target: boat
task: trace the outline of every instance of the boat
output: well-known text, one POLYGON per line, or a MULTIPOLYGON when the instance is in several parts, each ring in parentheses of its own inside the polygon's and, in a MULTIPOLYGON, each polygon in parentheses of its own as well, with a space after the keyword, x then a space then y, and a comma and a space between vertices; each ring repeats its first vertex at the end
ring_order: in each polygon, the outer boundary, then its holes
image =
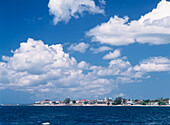
POLYGON ((42 125, 50 125, 50 123, 48 122, 44 122, 46 123, 42 123, 42 125))

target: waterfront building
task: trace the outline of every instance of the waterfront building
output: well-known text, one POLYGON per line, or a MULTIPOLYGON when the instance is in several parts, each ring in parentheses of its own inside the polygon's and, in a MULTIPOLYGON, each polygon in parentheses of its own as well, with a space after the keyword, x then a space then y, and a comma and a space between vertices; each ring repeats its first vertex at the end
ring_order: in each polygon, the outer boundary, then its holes
POLYGON ((56 104, 60 104, 60 101, 57 101, 57 100, 52 103, 56 104))
POLYGON ((97 104, 106 104, 106 101, 104 100, 97 100, 97 104))
POLYGON ((89 104, 96 104, 96 100, 89 100, 89 104))
POLYGON ((34 102, 35 105, 41 104, 41 102, 39 101, 34 102))
POLYGON ((84 100, 77 100, 76 103, 79 104, 85 104, 83 103, 87 102, 89 101, 86 99, 82 99, 84 100))
POLYGON ((135 102, 135 104, 141 104, 142 100, 137 100, 139 101, 135 102))
POLYGON ((150 105, 158 105, 159 101, 150 101, 150 105))
POLYGON ((60 104, 65 104, 65 102, 64 101, 60 101, 60 104))
POLYGON ((136 103, 132 100, 130 100, 125 103, 128 105, 134 105, 136 103))

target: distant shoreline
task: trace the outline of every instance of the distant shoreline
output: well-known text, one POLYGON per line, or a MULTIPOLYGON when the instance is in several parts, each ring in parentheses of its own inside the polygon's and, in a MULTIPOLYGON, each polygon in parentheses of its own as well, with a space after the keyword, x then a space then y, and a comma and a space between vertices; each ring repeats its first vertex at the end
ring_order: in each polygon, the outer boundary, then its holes
POLYGON ((98 106, 101 107, 99 106, 111 107, 109 106, 115 107, 113 106, 118 107, 122 107, 120 106, 125 107, 170 107, 170 105, 104 105, 97 104, 93 105, 31 105, 34 106, 87 106, 91 107, 92 106, 98 106))
POLYGON ((48 106, 49 107, 54 107, 52 106, 57 107, 62 106, 66 106, 70 107, 71 106, 72 107, 77 106, 81 106, 84 107, 82 106, 88 107, 89 106, 90 107, 95 106, 100 107, 100 106, 104 107, 102 106, 107 107, 170 107, 170 105, 104 105, 100 104, 90 105, 83 105, 79 104, 73 105, 68 104, 70 105, 64 104, 52 105, 39 105, 25 104, 1 104, 0 106, 3 106, 1 107, 6 106, 30 106, 37 107, 35 106, 39 107, 43 107, 44 106, 44 107, 48 106))

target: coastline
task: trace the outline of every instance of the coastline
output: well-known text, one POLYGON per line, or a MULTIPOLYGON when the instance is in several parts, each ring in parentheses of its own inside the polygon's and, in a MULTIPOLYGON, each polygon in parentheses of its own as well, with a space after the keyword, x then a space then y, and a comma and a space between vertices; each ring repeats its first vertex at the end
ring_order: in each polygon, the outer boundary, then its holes
POLYGON ((51 107, 55 106, 53 107, 65 106, 69 106, 67 107, 72 106, 70 107, 74 106, 72 107, 77 106, 79 106, 77 107, 82 106, 89 107, 87 106, 92 107, 92 106, 103 107, 170 107, 170 105, 114 105, 100 104, 51 104, 53 105, 45 104, 47 105, 43 104, 45 105, 39 104, 0 104, 1 107, 6 106, 36 106, 34 107, 38 106, 42 107, 41 106, 47 107, 45 106, 51 107))
POLYGON ((56 105, 29 105, 32 106, 84 106, 88 107, 89 106, 89 107, 94 106, 98 106, 98 107, 102 106, 109 107, 122 107, 120 106, 127 107, 170 107, 170 105, 104 105, 100 104, 88 105, 84 105, 80 104, 73 105, 67 104, 69 105, 65 104, 60 104, 56 105))

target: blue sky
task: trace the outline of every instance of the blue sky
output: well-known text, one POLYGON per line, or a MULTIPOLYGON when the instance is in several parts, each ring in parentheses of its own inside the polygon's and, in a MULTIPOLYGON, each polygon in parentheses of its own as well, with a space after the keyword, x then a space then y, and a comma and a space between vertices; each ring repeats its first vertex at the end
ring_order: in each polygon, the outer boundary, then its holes
POLYGON ((126 98, 141 99, 145 99, 149 98, 154 99, 158 97, 170 97, 169 91, 170 85, 169 83, 170 79, 170 43, 169 39, 170 33, 170 15, 167 10, 170 10, 170 1, 161 0, 142 0, 138 1, 132 0, 85 0, 69 0, 64 0, 65 4, 60 0, 28 0, 2 0, 0 3, 0 56, 0 103, 31 103, 35 101, 48 98, 53 100, 58 99, 63 99, 70 96, 72 99, 89 98, 87 99, 95 98, 112 97, 121 96, 126 98))

